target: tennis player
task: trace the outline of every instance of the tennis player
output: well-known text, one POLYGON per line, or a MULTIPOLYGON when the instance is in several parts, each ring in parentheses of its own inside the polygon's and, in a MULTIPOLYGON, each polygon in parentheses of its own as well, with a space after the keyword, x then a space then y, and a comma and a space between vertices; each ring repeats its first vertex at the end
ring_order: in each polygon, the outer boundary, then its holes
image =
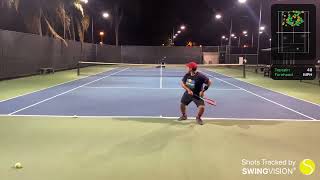
POLYGON ((196 62, 191 62, 186 65, 187 71, 186 75, 183 78, 181 82, 181 86, 186 90, 182 97, 180 107, 182 115, 178 120, 180 121, 187 120, 186 107, 192 102, 193 102, 197 105, 198 109, 198 114, 196 118, 196 120, 199 125, 203 125, 203 122, 201 118, 205 110, 205 104, 203 100, 199 98, 204 96, 205 91, 207 91, 212 83, 208 77, 197 71, 198 66, 196 62))

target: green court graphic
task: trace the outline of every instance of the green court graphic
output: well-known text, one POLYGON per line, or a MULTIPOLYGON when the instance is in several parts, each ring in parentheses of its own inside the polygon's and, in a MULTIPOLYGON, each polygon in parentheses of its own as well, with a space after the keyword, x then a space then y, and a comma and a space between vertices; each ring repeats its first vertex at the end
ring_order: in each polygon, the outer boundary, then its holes
POLYGON ((282 20, 283 18, 282 26, 288 27, 289 26, 294 27, 298 27, 302 25, 305 21, 304 20, 304 16, 305 12, 304 11, 300 11, 294 10, 295 11, 282 12, 282 20))

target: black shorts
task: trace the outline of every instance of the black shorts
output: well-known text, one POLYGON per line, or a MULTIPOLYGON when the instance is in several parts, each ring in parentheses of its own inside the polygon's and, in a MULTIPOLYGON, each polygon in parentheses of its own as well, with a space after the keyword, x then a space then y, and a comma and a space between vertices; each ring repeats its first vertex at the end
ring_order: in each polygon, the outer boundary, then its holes
POLYGON ((182 97, 181 102, 181 103, 185 105, 189 105, 192 101, 197 105, 197 107, 201 106, 205 106, 205 104, 203 100, 201 99, 190 95, 186 92, 185 92, 182 97))

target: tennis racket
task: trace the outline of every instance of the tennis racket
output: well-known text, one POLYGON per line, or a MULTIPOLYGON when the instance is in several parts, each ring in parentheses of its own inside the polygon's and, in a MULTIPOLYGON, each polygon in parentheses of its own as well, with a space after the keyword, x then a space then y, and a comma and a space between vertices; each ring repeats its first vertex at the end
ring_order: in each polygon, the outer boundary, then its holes
POLYGON ((194 96, 199 98, 208 104, 213 106, 217 106, 217 105, 216 101, 208 98, 197 96, 199 95, 194 95, 194 96))

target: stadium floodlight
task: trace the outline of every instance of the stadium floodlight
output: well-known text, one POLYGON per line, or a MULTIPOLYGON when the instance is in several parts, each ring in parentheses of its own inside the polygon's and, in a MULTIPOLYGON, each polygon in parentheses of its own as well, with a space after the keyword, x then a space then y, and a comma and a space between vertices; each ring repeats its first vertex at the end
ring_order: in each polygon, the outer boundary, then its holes
POLYGON ((80 2, 87 4, 88 2, 88 0, 80 0, 80 2))
POLYGON ((101 46, 103 43, 103 41, 105 33, 102 31, 99 33, 101 41, 100 42, 101 46))
POLYGON ((239 3, 242 4, 246 3, 248 1, 246 0, 238 0, 239 3))
POLYGON ((104 19, 105 17, 105 19, 109 18, 110 14, 108 12, 104 12, 102 15, 104 19))
POLYGON ((216 14, 215 17, 218 21, 219 20, 222 18, 222 15, 220 14, 216 14))

